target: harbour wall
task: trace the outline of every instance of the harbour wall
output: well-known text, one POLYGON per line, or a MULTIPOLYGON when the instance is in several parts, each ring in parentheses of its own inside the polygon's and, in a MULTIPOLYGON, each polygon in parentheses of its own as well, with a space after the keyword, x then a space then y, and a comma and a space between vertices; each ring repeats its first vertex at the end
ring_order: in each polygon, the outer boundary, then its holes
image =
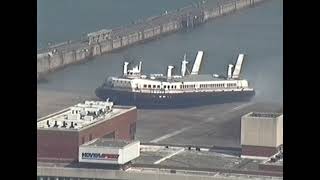
POLYGON ((96 32, 90 33, 85 37, 81 38, 81 40, 69 41, 49 46, 38 50, 37 55, 37 79, 39 80, 49 73, 66 66, 77 63, 87 61, 96 56, 130 46, 137 43, 141 43, 163 35, 185 29, 193 28, 212 19, 232 13, 243 8, 254 6, 265 0, 232 0, 230 1, 226 1, 215 3, 208 1, 204 1, 200 2, 196 5, 192 5, 169 12, 166 12, 159 16, 150 17, 143 21, 138 21, 126 26, 119 27, 108 30, 104 29, 96 32))

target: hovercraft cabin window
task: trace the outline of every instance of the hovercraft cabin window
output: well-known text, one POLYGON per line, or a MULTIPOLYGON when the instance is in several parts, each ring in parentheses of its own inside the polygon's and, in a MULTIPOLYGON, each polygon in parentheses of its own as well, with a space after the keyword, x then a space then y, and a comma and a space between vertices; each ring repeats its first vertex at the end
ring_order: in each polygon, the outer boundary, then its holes
POLYGON ((160 85, 157 85, 157 88, 160 88, 160 85))
POLYGON ((151 88, 151 85, 148 85, 148 88, 151 88))
POLYGON ((147 88, 147 85, 145 85, 142 87, 147 88))

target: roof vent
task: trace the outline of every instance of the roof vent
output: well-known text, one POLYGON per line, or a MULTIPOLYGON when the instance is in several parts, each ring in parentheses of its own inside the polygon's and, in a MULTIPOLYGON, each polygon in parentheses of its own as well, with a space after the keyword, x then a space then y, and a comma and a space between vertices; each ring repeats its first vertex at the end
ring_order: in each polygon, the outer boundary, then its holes
POLYGON ((62 127, 65 128, 66 126, 66 122, 64 120, 63 123, 62 127))
POLYGON ((73 122, 71 122, 70 128, 73 129, 74 127, 73 122))
POLYGON ((53 127, 58 127, 57 121, 55 121, 55 123, 53 127))

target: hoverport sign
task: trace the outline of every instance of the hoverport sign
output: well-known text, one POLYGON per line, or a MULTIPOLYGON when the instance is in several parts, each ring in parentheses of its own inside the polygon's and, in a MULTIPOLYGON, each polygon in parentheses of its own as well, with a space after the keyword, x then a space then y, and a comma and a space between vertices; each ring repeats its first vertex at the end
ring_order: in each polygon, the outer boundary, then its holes
POLYGON ((82 159, 86 159, 99 160, 118 160, 119 155, 117 154, 113 154, 97 153, 82 153, 82 159))

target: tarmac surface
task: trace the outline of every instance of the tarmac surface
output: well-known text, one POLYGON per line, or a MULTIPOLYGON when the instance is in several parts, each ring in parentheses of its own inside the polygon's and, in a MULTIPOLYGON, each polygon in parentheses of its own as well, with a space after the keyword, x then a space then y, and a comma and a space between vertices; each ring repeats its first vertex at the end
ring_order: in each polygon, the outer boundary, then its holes
MULTIPOLYGON (((251 102, 247 102, 245 103, 231 103, 215 105, 188 108, 165 110, 156 110, 144 109, 138 110, 138 118, 137 123, 136 138, 142 142, 162 143, 173 144, 187 144, 209 146, 240 147, 240 122, 241 116, 251 111, 268 112, 282 112, 282 104, 251 102)), ((92 97, 85 95, 49 90, 38 90, 37 111, 38 118, 58 111, 85 100, 92 99, 96 99, 96 97, 92 97)))
POLYGON ((258 165, 265 160, 250 159, 242 158, 240 156, 214 152, 210 150, 201 149, 201 152, 194 149, 188 150, 187 148, 179 147, 171 147, 165 148, 165 146, 144 146, 143 144, 140 156, 132 162, 135 164, 148 164, 152 165, 157 164, 165 166, 176 167, 192 168, 196 169, 207 168, 213 168, 232 169, 258 171, 258 165))
MULTIPOLYGON (((283 176, 279 174, 272 175, 272 173, 259 171, 258 166, 262 161, 258 160, 240 158, 238 153, 227 153, 240 148, 240 124, 241 116, 251 111, 268 112, 282 112, 282 104, 256 102, 255 101, 242 103, 230 103, 215 105, 196 107, 179 109, 161 110, 142 109, 138 111, 137 129, 135 138, 143 143, 155 144, 169 144, 168 148, 162 145, 160 149, 142 151, 139 157, 133 163, 132 171, 145 171, 145 166, 153 170, 158 168, 163 169, 169 167, 187 170, 176 170, 188 173, 214 173, 214 176, 228 177, 237 174, 247 174, 249 179, 265 179, 261 177, 270 175, 274 177, 265 177, 272 180, 276 176, 283 176), (193 148, 198 146, 206 146, 211 148, 206 151, 201 148, 200 152, 193 148), (216 146, 222 147, 224 152, 211 151, 216 146), (190 150, 187 148, 190 144, 194 147, 190 150), (170 146, 171 144, 176 146, 170 146)), ((84 96, 81 94, 74 94, 49 90, 47 91, 42 90, 38 92, 38 99, 37 103, 38 117, 41 117, 53 113, 69 106, 80 102, 86 99, 97 99, 94 97, 84 96)), ((40 166, 68 166, 70 165, 48 164, 39 163, 40 166)))
POLYGON ((233 175, 240 174, 245 175, 249 175, 246 179, 260 179, 255 176, 259 175, 261 179, 264 176, 282 177, 282 173, 280 172, 263 171, 259 168, 259 164, 263 163, 265 160, 241 158, 239 155, 232 155, 224 153, 215 152, 210 149, 206 148, 194 149, 190 149, 186 147, 163 146, 151 145, 142 145, 141 148, 140 156, 136 159, 132 161, 132 166, 128 171, 142 171, 147 170, 154 171, 168 169, 166 170, 174 169, 177 174, 179 170, 182 172, 191 174, 206 173, 211 173, 207 175, 213 176, 225 174, 233 175))
POLYGON ((138 116, 136 138, 143 142, 175 144, 187 144, 209 146, 240 147, 240 132, 241 116, 252 111, 267 112, 282 112, 282 105, 270 103, 246 102, 248 103, 232 103, 216 105, 197 107, 184 109, 162 110, 139 110, 138 116))
POLYGON ((94 99, 94 97, 91 97, 86 95, 60 91, 50 90, 45 90, 41 89, 40 91, 38 88, 37 95, 37 118, 40 118, 45 116, 59 111, 68 107, 89 99, 94 99))

